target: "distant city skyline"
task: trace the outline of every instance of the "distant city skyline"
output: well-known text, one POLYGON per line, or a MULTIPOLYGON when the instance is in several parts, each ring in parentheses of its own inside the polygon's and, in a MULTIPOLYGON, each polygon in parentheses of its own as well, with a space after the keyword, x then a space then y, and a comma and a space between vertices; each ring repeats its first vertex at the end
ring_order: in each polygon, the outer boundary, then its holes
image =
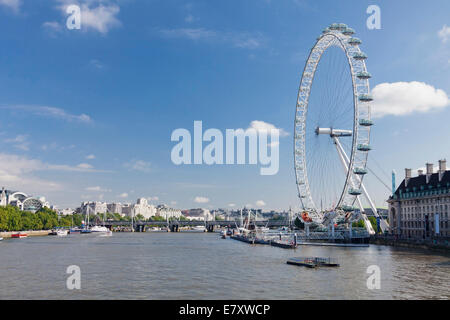
POLYGON ((296 97, 302 70, 315 38, 332 22, 343 22, 354 28, 368 57, 367 64, 374 98, 372 144, 368 165, 384 183, 369 173, 365 183, 378 207, 385 207, 390 191, 392 169, 397 172, 397 185, 404 179, 404 168, 421 169, 427 161, 437 165, 439 159, 450 158, 448 132, 443 120, 449 118, 450 66, 450 2, 441 0, 430 3, 403 1, 377 3, 381 10, 381 30, 369 30, 366 26, 368 1, 282 1, 198 1, 156 2, 108 0, 72 1, 80 5, 85 18, 80 30, 67 30, 65 6, 73 2, 64 0, 40 1, 0 1, 0 28, 7 31, 0 36, 5 49, 0 60, 0 185, 45 199, 60 208, 75 208, 83 201, 130 202, 140 198, 178 208, 229 208, 250 207, 271 210, 299 209, 293 166, 293 127, 296 97), (252 127, 255 121, 282 131, 279 141, 279 172, 272 176, 261 176, 257 165, 175 166, 169 157, 172 149, 171 133, 178 128, 191 128, 195 120, 201 120, 206 128, 232 129, 252 127))

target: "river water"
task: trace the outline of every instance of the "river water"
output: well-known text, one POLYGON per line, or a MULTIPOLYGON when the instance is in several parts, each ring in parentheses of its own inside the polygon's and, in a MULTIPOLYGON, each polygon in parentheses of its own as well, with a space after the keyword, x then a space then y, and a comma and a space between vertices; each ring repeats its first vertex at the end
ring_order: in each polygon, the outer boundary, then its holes
POLYGON ((112 237, 99 237, 95 235, 70 235, 66 237, 32 237, 24 239, 13 239, 0 242, 0 299, 450 299, 450 257, 419 250, 401 249, 373 245, 363 248, 303 246, 295 250, 288 250, 274 247, 248 244, 229 239, 220 239, 217 233, 114 233, 112 237), (326 268, 310 269, 285 264, 287 259, 300 256, 317 256, 337 258, 341 266, 337 268, 326 268), (81 290, 69 290, 65 284, 69 275, 65 272, 70 265, 79 265, 81 274, 81 290), (380 267, 380 289, 368 289, 367 280, 370 275, 366 271, 372 264, 380 267))

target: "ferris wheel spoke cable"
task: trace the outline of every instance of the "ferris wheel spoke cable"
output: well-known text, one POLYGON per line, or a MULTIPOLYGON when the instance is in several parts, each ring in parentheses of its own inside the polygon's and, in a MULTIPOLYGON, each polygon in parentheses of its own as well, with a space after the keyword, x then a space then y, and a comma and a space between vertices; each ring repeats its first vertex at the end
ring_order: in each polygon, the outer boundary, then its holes
MULTIPOLYGON (((366 169, 373 174, 380 183, 390 192, 392 192, 392 189, 378 176, 372 168, 367 165, 366 164, 366 169)), ((358 157, 357 158, 358 160, 362 160, 358 157)), ((371 160, 373 160, 373 157, 370 157, 371 160)))

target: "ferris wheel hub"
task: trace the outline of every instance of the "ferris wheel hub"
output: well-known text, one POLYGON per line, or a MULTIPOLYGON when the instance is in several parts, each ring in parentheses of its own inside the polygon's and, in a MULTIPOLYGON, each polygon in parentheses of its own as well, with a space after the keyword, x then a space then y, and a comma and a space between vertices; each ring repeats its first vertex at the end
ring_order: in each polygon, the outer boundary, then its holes
POLYGON ((316 135, 324 134, 326 135, 330 135, 330 137, 337 137, 352 136, 353 133, 352 130, 335 129, 331 128, 323 128, 317 127, 315 130, 316 135))

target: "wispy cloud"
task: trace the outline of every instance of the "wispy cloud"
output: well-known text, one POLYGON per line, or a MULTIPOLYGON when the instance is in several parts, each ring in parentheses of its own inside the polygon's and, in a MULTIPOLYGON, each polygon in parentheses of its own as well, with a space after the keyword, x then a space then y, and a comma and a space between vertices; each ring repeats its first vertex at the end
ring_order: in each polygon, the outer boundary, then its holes
POLYGON ((182 38, 195 41, 213 42, 227 44, 237 48, 254 49, 261 47, 266 40, 262 34, 258 33, 240 32, 242 33, 232 32, 224 32, 202 28, 177 28, 173 29, 163 29, 159 30, 159 34, 164 38, 168 39, 173 38, 182 38))
POLYGON ((42 24, 42 28, 48 32, 48 34, 52 36, 52 37, 56 37, 55 36, 63 31, 63 28, 61 24, 55 21, 47 21, 42 24))
POLYGON ((98 186, 95 186, 91 187, 86 187, 85 189, 86 191, 99 192, 111 192, 111 189, 101 188, 103 187, 98 186))
POLYGON ((8 138, 3 141, 7 143, 13 144, 14 147, 20 149, 24 151, 28 151, 29 149, 28 135, 17 135, 16 137, 12 138, 8 138))
POLYGON ((44 106, 24 105, 15 105, 11 106, 0 106, 0 109, 15 111, 24 111, 31 114, 40 116, 47 117, 55 118, 71 122, 92 123, 93 121, 89 115, 83 114, 77 115, 66 112, 64 109, 53 107, 44 106))
POLYGON ((450 27, 446 25, 444 25, 440 31, 439 29, 438 36, 444 44, 445 43, 450 39, 450 27))
POLYGON ((0 6, 6 7, 7 8, 11 10, 16 13, 18 13, 22 2, 21 0, 0 0, 0 6))
POLYGON ((151 164, 152 163, 141 160, 130 160, 130 161, 125 163, 124 166, 130 170, 140 171, 143 172, 147 173, 151 171, 151 164))
POLYGON ((210 199, 206 197, 200 196, 198 196, 194 198, 194 202, 197 203, 203 204, 205 203, 209 203, 210 199))

